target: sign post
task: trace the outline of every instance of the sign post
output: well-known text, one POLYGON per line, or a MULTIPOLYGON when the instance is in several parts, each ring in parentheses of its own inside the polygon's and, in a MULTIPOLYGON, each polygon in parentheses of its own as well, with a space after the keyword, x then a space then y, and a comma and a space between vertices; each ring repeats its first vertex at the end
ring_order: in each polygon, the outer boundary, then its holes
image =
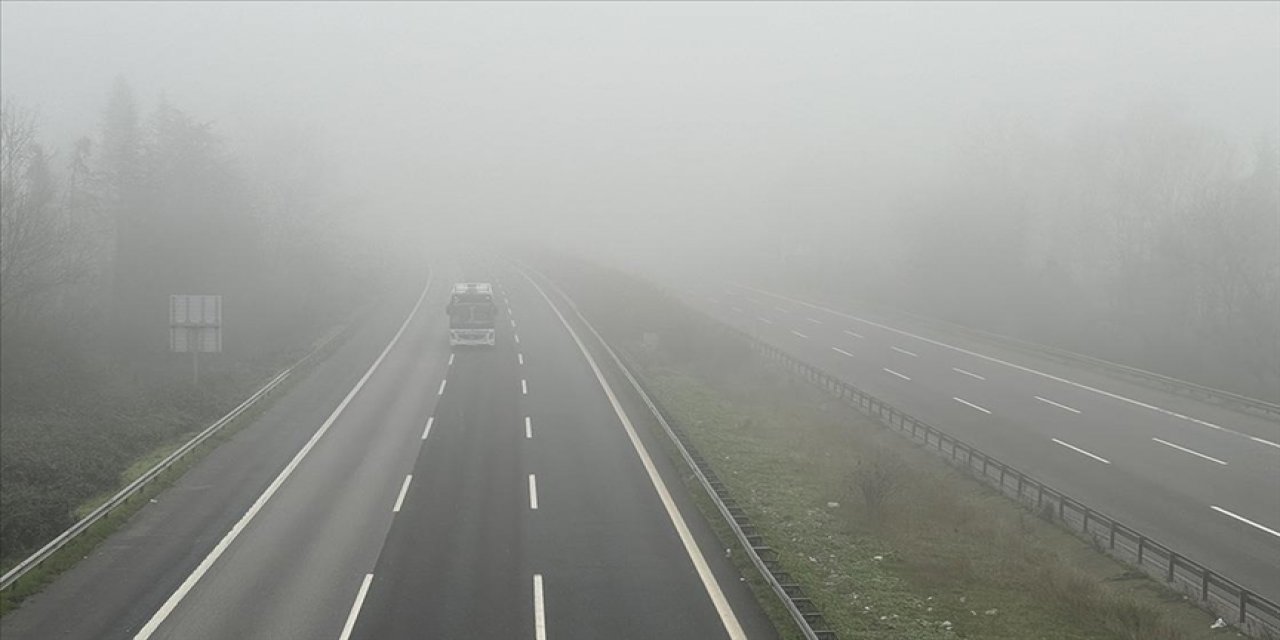
POLYGON ((170 350, 174 352, 192 352, 192 366, 193 384, 199 385, 199 356, 200 352, 217 353, 222 351, 222 308, 220 295, 171 295, 169 308, 170 314, 170 350))

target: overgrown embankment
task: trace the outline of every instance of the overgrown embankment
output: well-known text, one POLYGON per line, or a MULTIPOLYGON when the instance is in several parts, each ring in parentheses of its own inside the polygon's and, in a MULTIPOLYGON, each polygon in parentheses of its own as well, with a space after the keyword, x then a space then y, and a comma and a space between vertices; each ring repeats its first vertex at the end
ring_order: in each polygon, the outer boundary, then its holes
POLYGON ((737 338, 641 280, 590 265, 543 259, 538 265, 561 284, 604 335, 638 364, 648 387, 685 429, 794 574, 843 638, 1173 639, 1208 638, 1211 618, 1146 578, 1095 552, 1084 542, 1028 512, 846 406, 755 358, 737 338))

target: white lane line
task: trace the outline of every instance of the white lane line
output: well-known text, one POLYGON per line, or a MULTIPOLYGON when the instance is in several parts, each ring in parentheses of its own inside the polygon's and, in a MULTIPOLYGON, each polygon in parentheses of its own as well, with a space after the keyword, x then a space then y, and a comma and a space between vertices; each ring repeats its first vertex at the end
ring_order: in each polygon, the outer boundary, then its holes
POLYGON ((809 336, 806 335, 800 332, 795 330, 791 330, 790 333, 794 335, 804 339, 808 339, 809 336))
POLYGON ((1036 399, 1042 402, 1079 415, 1081 411, 1076 409, 1047 399, 1039 396, 1032 396, 1036 399))
POLYGON ((742 313, 743 311, 740 307, 734 306, 730 308, 732 309, 731 310, 736 313, 742 313))
POLYGON ((135 636, 135 640, 145 640, 151 637, 173 611, 274 495, 339 417, 351 401, 368 381, 403 334, 418 311, 431 285, 431 276, 413 308, 391 340, 368 369, 320 427, 236 523, 139 631, 135 636))
POLYGON ((855 338, 861 339, 865 337, 864 336, 858 333, 849 330, 845 330, 842 332, 855 338))
POLYGON ((758 317, 759 321, 765 324, 770 324, 771 326, 774 322, 769 319, 764 317, 758 317))
POLYGON ((991 414, 991 411, 980 406, 970 402, 958 397, 953 397, 953 399, 965 405, 980 411, 987 414, 991 414))
POLYGON ((1157 438, 1153 437, 1152 440, 1159 443, 1167 446, 1202 458, 1224 466, 1228 464, 1227 462, 1176 444, 1157 438))
POLYGON ((546 640, 547 636, 546 631, 546 624, 544 608, 543 581, 541 574, 534 574, 533 579, 533 590, 535 621, 535 640, 546 640))
POLYGON ((518 364, 520 365, 524 365, 524 360, 523 355, 522 353, 518 353, 518 364))
POLYGON ((1087 456, 1108 465, 1112 463, 1108 460, 1083 449, 1070 444, 1053 437, 1052 441, 1060 445, 1087 456))
POLYGON ((434 417, 433 416, 428 419, 421 437, 422 441, 427 439, 433 425, 434 421, 434 417))
POLYGON ((897 352, 907 355, 911 357, 919 357, 916 353, 900 348, 896 346, 891 346, 891 349, 897 352))
POLYGON ((412 479, 412 474, 408 474, 405 478, 400 492, 393 508, 393 513, 398 513, 401 509, 403 502, 405 498, 412 479))
POLYGON ((747 296, 743 296, 747 301, 753 304, 760 306, 764 306, 764 303, 754 298, 747 296))
POLYGON ((853 357, 855 356, 851 353, 838 347, 832 347, 832 351, 833 350, 837 352, 849 357, 853 357))
POLYGON ((527 387, 527 383, 526 379, 522 379, 521 382, 522 395, 527 395, 528 392, 527 387))
POLYGON ((1040 371, 925 337, 879 323, 783 295, 742 285, 734 285, 745 289, 816 309, 913 338, 928 343, 1048 379, 1102 395, 1106 397, 1124 402, 1207 427, 1245 437, 1254 438, 1243 433, 1203 420, 1133 399, 1040 371))
MULTIPOLYGON (((692 534, 649 454, 617 397, 585 345, 564 316, 538 284, 526 274, 522 273, 551 308, 576 344, 592 370, 597 381, 622 425, 647 474, 701 581, 718 614, 730 640, 746 640, 746 635, 692 534)), ((621 361, 590 323, 575 309, 579 318, 592 333, 617 365, 621 368, 621 361)), ((623 373, 630 379, 632 375, 624 369, 623 373)))
POLYGON ((447 364, 450 366, 454 363, 455 354, 451 353, 447 364))
POLYGON ((719 300, 713 297, 707 297, 708 301, 714 304, 718 304, 719 300))
POLYGON ((790 311, 784 308, 775 306, 774 309, 779 312, 784 313, 790 313, 790 311))
POLYGON ((814 324, 818 325, 822 325, 824 323, 819 320, 812 318, 806 318, 807 321, 814 324))
POLYGON ((883 368, 882 370, 893 375, 905 380, 910 382, 911 378, 907 376, 893 370, 887 368, 883 368))
POLYGON ((370 573, 365 575, 353 604, 340 635, 338 640, 348 640, 352 632, 374 575, 370 573))
POLYGON ((532 439, 531 422, 531 418, 527 416, 525 418, 525 433, 526 439, 532 439))
POLYGON ((953 367, 952 370, 962 374, 968 376, 975 378, 979 380, 986 380, 986 378, 980 375, 968 371, 963 369, 953 367))
POLYGON ((1238 520, 1277 537, 1280 537, 1280 532, 1260 524, 1237 514, 1217 506, 1211 506, 1211 509, 1238 520))
POLYGON ((520 341, 518 334, 513 333, 514 342, 519 345, 520 341))
POLYGON ((517 325, 514 319, 510 319, 510 324, 513 329, 517 328, 517 325))
POLYGON ((1277 448, 1280 448, 1280 444, 1267 440, 1258 437, 1250 436, 1250 439, 1259 443, 1277 448))
POLYGON ((530 506, 531 510, 537 510, 538 508, 537 486, 536 481, 536 476, 533 474, 529 474, 528 478, 529 494, 530 506))
POLYGON ((443 394, 444 391, 447 383, 447 377, 446 379, 442 379, 442 381, 440 386, 438 390, 438 396, 443 394))

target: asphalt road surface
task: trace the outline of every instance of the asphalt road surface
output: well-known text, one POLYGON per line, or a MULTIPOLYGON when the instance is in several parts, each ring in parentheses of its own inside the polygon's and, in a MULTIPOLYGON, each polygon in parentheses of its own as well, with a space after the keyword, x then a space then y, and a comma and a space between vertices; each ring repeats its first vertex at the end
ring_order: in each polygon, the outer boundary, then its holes
POLYGON ((742 285, 721 283, 682 284, 679 292, 688 303, 760 338, 973 445, 1274 600, 1280 601, 1280 425, 1265 419, 939 330, 742 285))
POLYGON ((612 401, 561 318, 529 280, 511 271, 490 274, 503 296, 498 347, 451 351, 444 308, 452 273, 437 273, 428 287, 403 288, 403 303, 383 309, 309 375, 293 384, 266 411, 195 467, 76 567, 0 623, 3 638, 551 638, 772 638, 776 634, 687 493, 633 400, 612 401))

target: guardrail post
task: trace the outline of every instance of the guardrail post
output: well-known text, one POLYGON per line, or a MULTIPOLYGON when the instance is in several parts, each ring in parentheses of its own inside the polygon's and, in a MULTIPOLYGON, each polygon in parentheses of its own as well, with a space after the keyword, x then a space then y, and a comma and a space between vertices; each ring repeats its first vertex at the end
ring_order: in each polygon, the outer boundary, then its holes
POLYGON ((1206 568, 1201 567, 1201 601, 1208 601, 1209 588, 1210 571, 1206 568))
POLYGON ((1109 549, 1114 550, 1115 546, 1116 534, 1117 528, 1117 524, 1115 520, 1111 520, 1109 530, 1109 549))
POLYGON ((1242 587, 1240 589, 1239 604, 1238 624, 1243 626, 1246 622, 1248 598, 1249 592, 1242 587))
POLYGON ((1138 538, 1137 564, 1141 568, 1143 561, 1144 549, 1146 540, 1145 536, 1139 535, 1138 538))
POLYGON ((1170 583, 1174 582, 1174 576, 1177 557, 1178 557, 1176 553, 1171 550, 1169 552, 1169 562, 1166 581, 1170 583))
POLYGON ((1088 526, 1091 513, 1091 509, 1087 507, 1084 509, 1084 513, 1082 529, 1083 532, 1088 533, 1088 526))

